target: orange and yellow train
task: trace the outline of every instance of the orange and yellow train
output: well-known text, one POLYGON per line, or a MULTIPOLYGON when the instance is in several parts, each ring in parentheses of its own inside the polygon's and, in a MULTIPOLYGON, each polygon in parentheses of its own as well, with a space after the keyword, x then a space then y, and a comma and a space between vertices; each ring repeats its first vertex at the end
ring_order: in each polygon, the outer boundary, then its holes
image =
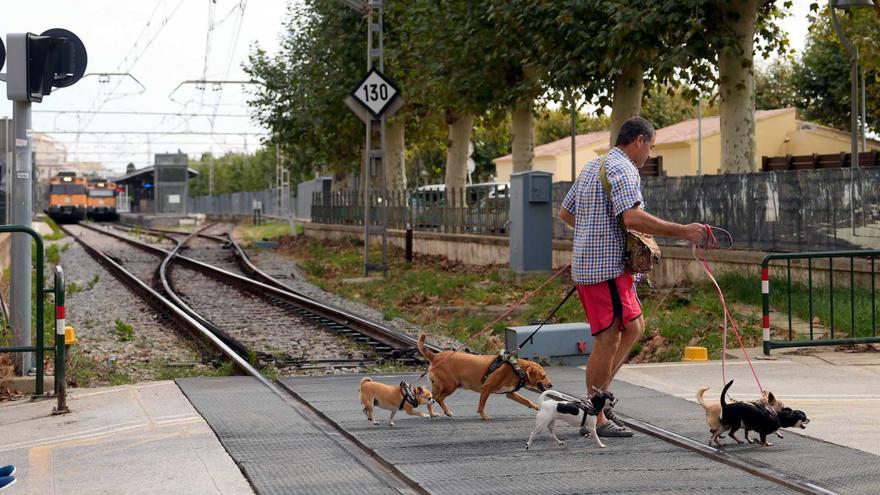
POLYGON ((75 172, 60 172, 50 179, 47 213, 50 218, 60 223, 75 223, 86 218, 87 202, 87 180, 83 177, 77 177, 75 172))
POLYGON ((87 210, 86 213, 87 217, 95 221, 108 220, 118 220, 118 214, 116 208, 116 184, 104 179, 91 179, 88 184, 87 210))

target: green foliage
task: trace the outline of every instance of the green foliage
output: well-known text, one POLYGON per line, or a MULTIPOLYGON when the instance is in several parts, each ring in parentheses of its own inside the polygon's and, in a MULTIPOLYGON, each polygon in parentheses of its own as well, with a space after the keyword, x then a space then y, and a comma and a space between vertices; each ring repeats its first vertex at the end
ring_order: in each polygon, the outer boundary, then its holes
MULTIPOLYGON (((551 142, 570 136, 571 121, 570 110, 564 107, 557 110, 552 110, 546 107, 538 111, 535 133, 536 146, 551 142)), ((582 134, 608 130, 611 120, 606 116, 589 116, 579 112, 576 116, 576 134, 582 134)))
POLYGON ((91 290, 98 283, 100 279, 100 275, 96 273, 92 279, 91 278, 87 284, 86 289, 87 290, 91 290))
POLYGON ((74 281, 69 282, 65 283, 65 291, 67 295, 71 295, 76 294, 81 292, 85 289, 74 281))
POLYGON ((242 191, 257 191, 266 189, 274 186, 274 182, 276 165, 274 149, 263 148, 251 155, 232 153, 212 158, 210 154, 205 154, 197 161, 191 161, 189 166, 200 172, 198 176, 190 179, 189 184, 190 195, 195 196, 207 195, 209 193, 210 169, 212 159, 214 170, 214 194, 223 194, 242 191))
MULTIPOLYGON (((825 9, 812 20, 806 48, 801 58, 794 66, 792 80, 796 93, 802 98, 798 106, 804 119, 840 129, 851 130, 851 81, 849 56, 832 27, 829 11, 825 9)), ((845 34, 859 48, 860 62, 867 75, 867 118, 869 129, 880 129, 880 58, 876 41, 880 38, 880 16, 870 9, 854 9, 853 14, 839 16, 841 27, 845 34)))
MULTIPOLYGON (((683 92, 667 86, 653 88, 646 92, 642 107, 641 115, 653 123, 658 129, 697 117, 697 109, 693 100, 685 96, 683 92)), ((719 108, 704 100, 702 104, 702 115, 706 117, 719 115, 719 108)))
POLYGON ((114 333, 118 340, 122 342, 128 342, 134 340, 134 330, 133 326, 118 318, 115 321, 115 326, 114 333))
POLYGON ((66 236, 64 233, 58 226, 54 220, 47 216, 43 220, 53 230, 52 234, 44 235, 43 238, 46 241, 51 241, 58 240, 66 236))

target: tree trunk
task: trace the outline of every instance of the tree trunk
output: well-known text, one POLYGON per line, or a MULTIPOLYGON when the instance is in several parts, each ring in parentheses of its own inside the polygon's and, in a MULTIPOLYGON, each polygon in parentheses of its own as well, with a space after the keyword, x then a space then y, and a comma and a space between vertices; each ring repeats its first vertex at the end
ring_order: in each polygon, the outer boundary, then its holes
POLYGON ((386 123, 385 149, 386 167, 386 183, 389 190, 405 190, 407 186, 407 181, 405 163, 405 125, 404 119, 400 118, 386 123))
POLYGON ((735 44, 723 48, 719 54, 719 90, 721 97, 720 109, 721 155, 720 172, 725 173, 738 173, 756 171, 755 110, 755 90, 753 70, 753 48, 757 11, 760 0, 735 0, 727 3, 729 11, 726 16, 736 39, 735 44))
POLYGON ((475 115, 470 113, 458 114, 447 110, 448 138, 447 147, 446 176, 445 183, 447 188, 462 189, 466 184, 468 151, 475 115))
POLYGON ((635 63, 622 67, 614 82, 614 93, 611 116, 610 139, 609 145, 614 146, 620 128, 627 119, 640 114, 642 97, 644 89, 644 72, 640 64, 635 63))
POLYGON ((534 159, 534 125, 533 100, 518 103, 512 112, 512 129, 511 142, 513 165, 513 173, 532 170, 534 159))

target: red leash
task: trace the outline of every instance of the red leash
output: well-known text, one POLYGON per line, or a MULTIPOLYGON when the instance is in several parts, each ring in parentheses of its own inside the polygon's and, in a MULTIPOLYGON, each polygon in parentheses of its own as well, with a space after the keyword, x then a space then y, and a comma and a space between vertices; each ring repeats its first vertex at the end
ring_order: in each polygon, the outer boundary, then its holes
POLYGON ((703 269, 715 287, 721 303, 724 309, 724 331, 722 337, 722 378, 724 383, 727 384, 726 375, 726 357, 728 324, 728 320, 739 343, 760 391, 763 395, 764 390, 746 350, 741 335, 726 303, 723 293, 712 272, 705 254, 708 249, 718 249, 718 242, 710 225, 706 224, 707 233, 706 246, 698 249, 702 252, 702 258, 697 256, 698 244, 692 244, 692 254, 695 259, 700 262, 703 269))

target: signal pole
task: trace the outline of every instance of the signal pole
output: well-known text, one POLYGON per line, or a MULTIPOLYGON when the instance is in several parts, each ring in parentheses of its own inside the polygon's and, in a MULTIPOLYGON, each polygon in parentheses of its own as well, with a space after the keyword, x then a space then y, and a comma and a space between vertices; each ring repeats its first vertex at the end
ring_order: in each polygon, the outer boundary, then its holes
MULTIPOLYGON (((32 165, 31 106, 30 101, 13 101, 13 136, 14 150, 12 181, 12 207, 11 224, 32 227, 33 204, 32 192, 33 188, 32 165)), ((32 284, 31 273, 32 239, 26 235, 12 235, 10 294, 11 323, 16 346, 31 346, 31 304, 32 284)), ((32 353, 21 353, 20 373, 24 377, 34 366, 32 353)), ((43 280, 36 283, 41 285, 43 280)))

